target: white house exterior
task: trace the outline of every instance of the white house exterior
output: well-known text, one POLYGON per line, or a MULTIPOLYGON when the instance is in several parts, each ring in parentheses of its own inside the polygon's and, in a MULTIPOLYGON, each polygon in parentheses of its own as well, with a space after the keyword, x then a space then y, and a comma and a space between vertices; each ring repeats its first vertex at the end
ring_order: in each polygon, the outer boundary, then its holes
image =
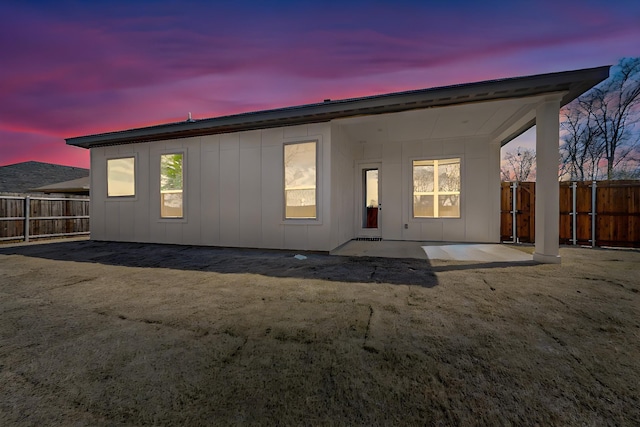
POLYGON ((543 262, 558 262, 558 156, 559 108, 609 76, 607 67, 580 70, 389 94, 177 123, 67 139, 67 144, 91 149, 91 238, 97 240, 329 251, 354 238, 364 237, 397 240, 467 242, 499 242, 500 212, 500 147, 537 123, 538 189, 536 204, 536 259, 543 262))

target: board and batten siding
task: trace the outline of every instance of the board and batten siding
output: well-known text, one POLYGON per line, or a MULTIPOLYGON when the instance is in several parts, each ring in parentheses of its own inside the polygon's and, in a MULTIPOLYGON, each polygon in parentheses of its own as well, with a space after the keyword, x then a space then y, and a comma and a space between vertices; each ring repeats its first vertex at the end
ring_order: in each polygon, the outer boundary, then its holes
POLYGON ((355 229, 356 201, 358 197, 355 193, 354 175, 355 171, 354 156, 354 147, 344 134, 343 130, 340 126, 332 125, 331 175, 331 225, 331 248, 333 249, 345 243, 355 237, 355 229))
POLYGON ((488 138, 478 137, 460 137, 443 139, 428 139, 413 141, 390 141, 375 147, 364 147, 358 161, 382 159, 382 198, 383 202, 382 229, 382 237, 386 239, 399 240, 465 242, 499 242, 499 202, 500 186, 499 167, 490 166, 493 151, 500 149, 490 144, 488 138), (413 218, 413 160, 422 159, 441 159, 444 158, 461 158, 461 205, 460 218, 413 218))
POLYGON ((91 210, 92 222, 92 239, 102 240, 262 248, 312 250, 327 251, 331 249, 330 237, 331 145, 331 129, 329 123, 294 126, 155 142, 91 148, 92 188, 91 210), (285 143, 317 141, 317 220, 284 220, 283 161, 283 147, 285 143), (160 155, 174 152, 184 154, 184 190, 183 197, 184 219, 160 219, 160 155), (106 159, 131 156, 136 158, 136 196, 108 198, 106 192, 106 159))
MULTIPOLYGON (((336 153, 339 146, 346 166, 351 155, 352 164, 380 163, 380 196, 382 207, 380 219, 381 237, 386 240, 469 242, 500 242, 500 185, 499 166, 500 144, 491 140, 488 136, 462 136, 443 138, 402 139, 402 132, 390 132, 387 140, 375 142, 358 141, 342 130, 340 124, 333 124, 334 163, 340 161, 336 153), (461 158, 461 218, 413 218, 412 209, 413 198, 412 177, 413 159, 438 159, 442 158, 461 158)), ((332 243, 342 243, 347 234, 356 237, 361 219, 354 214, 356 207, 352 201, 341 199, 342 194, 333 194, 332 202, 339 204, 335 207, 333 236, 332 243), (346 221, 352 222, 343 236, 334 228, 337 221, 343 229, 346 221)), ((340 182, 350 182, 343 192, 353 199, 359 200, 360 195, 354 194, 353 181, 358 178, 351 167, 349 173, 352 177, 340 176, 340 182)), ((340 185, 334 183, 334 191, 340 191, 340 185)), ((337 177, 340 172, 334 171, 332 176, 337 177)))

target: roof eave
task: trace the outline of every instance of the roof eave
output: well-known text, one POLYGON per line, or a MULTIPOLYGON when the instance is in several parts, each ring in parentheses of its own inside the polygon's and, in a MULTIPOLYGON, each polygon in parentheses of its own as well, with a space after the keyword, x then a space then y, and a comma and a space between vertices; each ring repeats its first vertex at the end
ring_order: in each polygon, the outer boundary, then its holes
MULTIPOLYGON (((371 115, 445 106, 538 95, 553 92, 566 91, 560 105, 565 105, 609 76, 609 66, 580 70, 488 81, 451 86, 332 101, 315 104, 261 111, 193 121, 189 121, 65 139, 67 144, 86 148, 102 146, 155 141, 294 125, 325 122, 335 119, 365 115, 371 115)), ((521 133, 534 124, 530 124, 521 133)))

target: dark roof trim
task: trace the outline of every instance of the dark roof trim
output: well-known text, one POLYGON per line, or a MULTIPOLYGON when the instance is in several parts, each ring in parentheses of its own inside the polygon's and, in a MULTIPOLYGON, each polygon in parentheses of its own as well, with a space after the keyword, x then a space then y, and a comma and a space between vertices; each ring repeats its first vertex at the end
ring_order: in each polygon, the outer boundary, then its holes
POLYGON ((609 66, 596 68, 503 79, 394 93, 342 100, 326 101, 321 103, 238 114, 213 118, 180 122, 86 136, 66 138, 67 144, 86 148, 181 138, 313 123, 325 122, 335 119, 366 115, 370 115, 494 100, 525 97, 565 91, 561 104, 566 104, 605 79, 609 76, 609 66))

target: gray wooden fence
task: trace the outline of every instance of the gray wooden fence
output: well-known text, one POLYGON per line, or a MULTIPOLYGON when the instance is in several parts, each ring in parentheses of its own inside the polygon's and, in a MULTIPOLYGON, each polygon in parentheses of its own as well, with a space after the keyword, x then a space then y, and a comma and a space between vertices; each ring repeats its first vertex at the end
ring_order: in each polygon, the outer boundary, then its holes
POLYGON ((89 235, 89 198, 76 197, 72 198, 22 195, 0 195, 0 242, 7 241, 29 241, 30 239, 85 235, 89 235))

